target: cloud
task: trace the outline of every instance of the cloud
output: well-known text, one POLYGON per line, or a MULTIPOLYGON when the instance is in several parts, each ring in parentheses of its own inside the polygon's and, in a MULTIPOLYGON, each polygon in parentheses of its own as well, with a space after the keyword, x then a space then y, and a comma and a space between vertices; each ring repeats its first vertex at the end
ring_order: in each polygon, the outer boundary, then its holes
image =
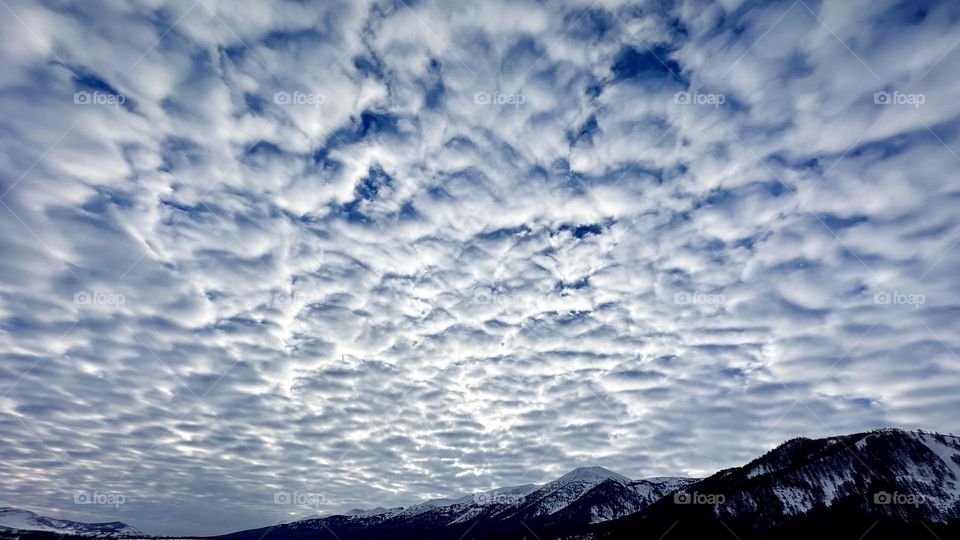
POLYGON ((12 504, 81 520, 121 519, 156 534, 212 534, 353 507, 390 506, 480 489, 548 480, 578 465, 600 464, 633 477, 708 473, 739 464, 785 439, 892 425, 955 432, 956 341, 957 195, 952 179, 957 157, 956 6, 946 2, 489 2, 465 5, 440 2, 106 2, 72 7, 7 0, 14 15, 3 20, 0 212, 0 274, 0 432, 6 442, 0 461, 12 504), (124 493, 121 507, 73 504, 76 489, 124 493), (280 491, 310 494, 311 508, 275 503, 280 491))

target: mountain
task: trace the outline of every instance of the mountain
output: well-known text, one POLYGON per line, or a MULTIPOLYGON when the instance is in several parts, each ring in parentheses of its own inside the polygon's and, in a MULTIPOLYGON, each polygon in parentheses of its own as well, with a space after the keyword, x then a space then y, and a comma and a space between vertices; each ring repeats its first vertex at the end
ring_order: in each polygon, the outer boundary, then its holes
POLYGON ((353 510, 344 515, 311 518, 273 527, 240 532, 226 536, 231 540, 294 540, 320 538, 360 539, 389 537, 395 539, 416 538, 451 539, 488 537, 506 537, 524 534, 529 529, 544 531, 560 531, 572 527, 580 527, 634 513, 669 493, 694 481, 686 478, 655 478, 635 481, 601 467, 586 467, 576 469, 547 484, 508 487, 452 499, 436 499, 405 507, 391 509, 353 510))
POLYGON ((624 482, 615 480, 606 480, 594 486, 580 497, 555 514, 555 523, 559 526, 576 526, 607 521, 630 515, 643 509, 669 494, 694 483, 695 479, 664 477, 624 482))
POLYGON ((600 467, 586 467, 575 469, 556 480, 546 484, 541 488, 530 494, 529 500, 516 515, 531 520, 544 516, 557 513, 579 499, 590 490, 600 484, 608 481, 620 485, 625 485, 629 483, 630 479, 600 467))
POLYGON ((50 532, 68 535, 103 537, 144 536, 142 532, 121 522, 87 523, 45 517, 29 511, 10 507, 0 507, 0 529, 6 529, 18 531, 35 531, 50 532))
MULTIPOLYGON (((342 515, 315 516, 294 522, 224 535, 217 540, 369 540, 387 538, 394 540, 592 540, 736 538, 740 540, 796 540, 822 537, 868 540, 892 540, 904 538, 960 538, 960 438, 941 434, 887 429, 818 439, 794 438, 740 467, 725 469, 703 479, 663 477, 634 480, 600 467, 578 468, 546 484, 513 486, 459 497, 429 500, 405 507, 350 510, 342 515)), ((112 536, 139 535, 138 531, 121 523, 87 524, 46 518, 21 510, 0 508, 0 540, 60 540, 65 536, 112 536), (27 529, 32 533, 9 532, 13 529, 27 529)))
POLYGON ((627 538, 637 530, 662 531, 675 526, 670 535, 735 534, 741 538, 800 538, 828 534, 832 537, 859 537, 871 529, 869 538, 928 537, 935 530, 948 531, 953 538, 960 529, 960 437, 889 429, 814 440, 803 438, 793 439, 741 467, 724 470, 686 487, 627 517, 601 524, 589 531, 594 537, 627 538))
POLYGON ((678 539, 685 538, 796 539, 816 537, 872 540, 904 538, 960 538, 960 438, 945 435, 889 429, 818 439, 796 438, 739 467, 726 469, 704 479, 670 478, 631 479, 599 467, 580 468, 541 486, 521 486, 458 498, 429 501, 409 507, 300 521, 271 529, 260 529, 227 535, 227 540, 299 540, 314 539, 365 540, 374 538, 455 540, 460 539, 624 540, 644 537, 678 539))
POLYGON ((546 484, 526 497, 514 507, 505 509, 499 515, 525 523, 560 528, 599 522, 625 516, 638 511, 669 493, 694 481, 686 478, 658 478, 635 481, 599 467, 577 469, 552 482, 546 484))

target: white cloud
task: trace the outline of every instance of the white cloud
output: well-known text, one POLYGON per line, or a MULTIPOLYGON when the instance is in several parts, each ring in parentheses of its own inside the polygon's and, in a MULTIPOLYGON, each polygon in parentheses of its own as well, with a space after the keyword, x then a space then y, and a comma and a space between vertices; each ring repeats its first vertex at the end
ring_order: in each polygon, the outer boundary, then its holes
POLYGON ((279 489, 323 493, 325 511, 406 503, 431 496, 549 479, 577 465, 599 463, 632 476, 705 473, 740 463, 786 438, 865 429, 885 424, 955 431, 956 314, 956 115, 955 5, 859 2, 755 3, 492 3, 218 2, 203 0, 75 7, 8 1, 18 18, 3 19, 0 140, 4 141, 0 249, 0 430, 7 442, 0 462, 13 504, 80 519, 123 519, 149 532, 205 534, 265 524, 317 511, 270 504, 279 489), (121 490, 129 502, 118 509, 72 505, 73 489, 121 490), (873 103, 879 90, 925 95, 921 107, 873 103), (77 91, 123 95, 125 106, 74 103, 77 91), (678 90, 714 96, 712 104, 675 102, 678 90), (274 102, 277 91, 323 98, 292 105, 274 102))

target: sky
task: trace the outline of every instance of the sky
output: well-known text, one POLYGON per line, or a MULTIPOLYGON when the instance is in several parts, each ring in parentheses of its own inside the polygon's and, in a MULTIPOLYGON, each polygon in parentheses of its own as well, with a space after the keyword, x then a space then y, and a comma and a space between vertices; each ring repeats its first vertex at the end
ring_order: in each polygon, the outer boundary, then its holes
POLYGON ((960 195, 960 3, 944 0, 629 1, 259 0, 0 0, 0 504, 83 521, 121 520, 153 534, 212 534, 357 507, 406 505, 423 499, 551 480, 578 466, 599 465, 631 477, 703 475, 746 462, 787 439, 855 432, 886 426, 959 433, 960 195))

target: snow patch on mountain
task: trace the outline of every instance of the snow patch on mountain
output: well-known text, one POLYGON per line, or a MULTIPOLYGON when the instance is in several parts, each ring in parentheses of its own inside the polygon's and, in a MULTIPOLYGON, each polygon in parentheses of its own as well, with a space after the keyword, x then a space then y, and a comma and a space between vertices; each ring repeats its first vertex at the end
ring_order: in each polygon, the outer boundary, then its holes
POLYGON ((960 515, 960 438, 940 435, 934 435, 923 433, 916 433, 915 436, 942 464, 949 476, 940 479, 939 498, 934 498, 928 502, 934 506, 943 514, 955 516, 960 515))
POLYGON ((757 464, 759 465, 750 468, 747 473, 747 478, 752 478, 766 474, 772 472, 771 468, 764 464, 757 464))
POLYGON ((774 492, 783 505, 784 513, 788 515, 801 515, 807 512, 813 508, 815 503, 812 495, 809 491, 795 487, 779 486, 774 488, 774 492))
POLYGON ((590 523, 596 523, 617 519, 641 510, 671 493, 695 482, 697 479, 672 477, 655 477, 646 479, 631 481, 620 489, 622 483, 614 480, 607 480, 588 491, 585 495, 567 507, 565 511, 582 512, 585 507, 589 509, 590 523))
POLYGON ((370 517, 380 515, 389 512, 389 509, 382 507, 378 507, 373 509, 353 509, 345 513, 344 515, 350 517, 356 516, 357 517, 370 517))
POLYGON ((672 492, 682 488, 696 481, 697 479, 681 477, 651 477, 653 478, 642 479, 630 482, 630 486, 633 491, 639 495, 646 497, 656 497, 658 498, 664 494, 672 492))

